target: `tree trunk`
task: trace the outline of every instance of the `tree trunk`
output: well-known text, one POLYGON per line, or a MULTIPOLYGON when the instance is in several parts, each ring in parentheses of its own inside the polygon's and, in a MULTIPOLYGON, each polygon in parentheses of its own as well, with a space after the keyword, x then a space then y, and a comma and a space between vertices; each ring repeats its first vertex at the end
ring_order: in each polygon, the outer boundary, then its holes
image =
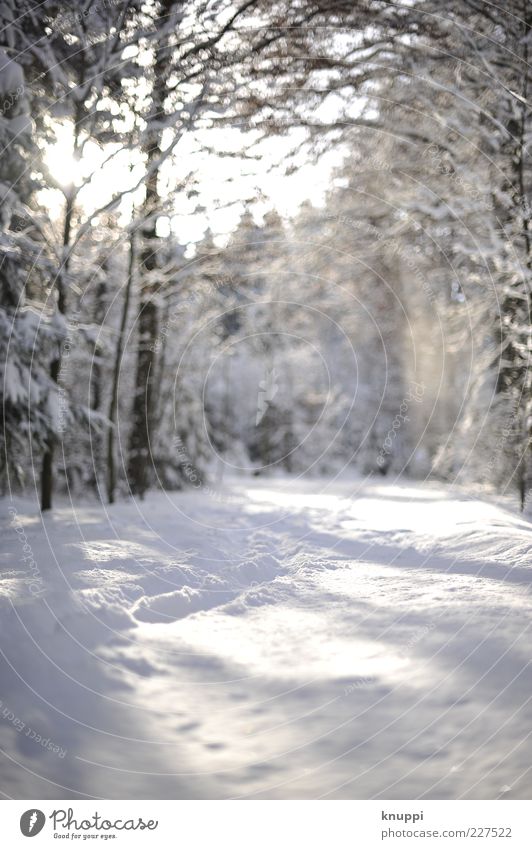
POLYGON ((513 439, 513 446, 515 465, 512 473, 518 492, 521 509, 524 510, 529 484, 529 464, 528 455, 532 439, 532 428, 527 423, 530 418, 530 358, 523 355, 522 348, 530 349, 532 326, 532 262, 531 255, 532 225, 526 180, 527 142, 529 108, 528 101, 528 41, 531 25, 528 3, 523 3, 523 31, 518 43, 522 44, 521 59, 523 71, 522 79, 515 81, 515 88, 520 87, 521 100, 519 110, 513 109, 506 126, 508 137, 504 151, 508 160, 507 176, 512 202, 509 209, 502 207, 496 210, 497 218, 512 235, 513 250, 516 254, 520 253, 524 260, 521 265, 525 291, 517 291, 514 295, 511 283, 506 294, 500 301, 500 314, 504 320, 499 321, 494 331, 494 335, 499 354, 498 372, 495 390, 497 394, 507 394, 509 403, 515 403, 515 435, 513 439), (526 326, 528 327, 526 340, 514 328, 526 326), (526 299, 526 315, 523 309, 523 294, 526 299))
MULTIPOLYGON (((41 486, 41 512, 52 508, 54 473, 55 434, 49 433, 42 463, 41 486)), ((68 253, 58 274, 56 284, 58 292, 57 307, 59 313, 65 317, 67 311, 66 294, 66 285, 64 277, 68 270, 68 253)), ((67 198, 63 234, 63 249, 67 248, 70 243, 70 238, 74 205, 73 195, 69 194, 67 198)), ((58 383, 61 366, 61 348, 58 347, 57 353, 50 366, 50 376, 54 384, 58 383)))
MULTIPOLYGON (((70 261, 70 246, 76 195, 76 191, 73 183, 66 192, 65 215, 63 228, 62 251, 62 263, 56 278, 58 312, 65 317, 67 313, 66 282, 70 261)), ((43 456, 41 486, 41 510, 43 511, 51 509, 53 492, 54 472, 55 434, 50 433, 48 438, 47 447, 43 456)), ((74 118, 73 156, 77 158, 79 151, 79 141, 82 113, 82 106, 78 103, 74 118)), ((59 346, 55 360, 51 362, 50 373, 51 378, 57 385, 61 368, 61 349, 59 346)))
MULTIPOLYGON (((162 141, 168 76, 172 67, 168 54, 169 44, 167 35, 159 45, 155 62, 150 115, 147 122, 146 141, 144 147, 148 172, 143 208, 144 224, 142 231, 143 245, 140 256, 140 276, 141 294, 138 323, 139 338, 132 415, 132 426, 129 443, 128 462, 128 480, 131 493, 143 497, 150 484, 150 440, 155 422, 156 396, 156 354, 159 323, 159 309, 156 301, 157 285, 151 278, 157 266, 157 213, 161 206, 159 190, 159 169, 156 164, 162 158, 162 141)), ((161 4, 161 19, 167 21, 175 5, 175 0, 165 0, 161 4)))
POLYGON ((107 493, 109 504, 114 503, 117 478, 116 471, 115 448, 115 435, 118 419, 118 391, 120 370, 130 302, 133 285, 135 257, 134 231, 131 231, 130 237, 129 254, 128 275, 115 356, 111 396, 109 410, 109 424, 107 437, 107 493))

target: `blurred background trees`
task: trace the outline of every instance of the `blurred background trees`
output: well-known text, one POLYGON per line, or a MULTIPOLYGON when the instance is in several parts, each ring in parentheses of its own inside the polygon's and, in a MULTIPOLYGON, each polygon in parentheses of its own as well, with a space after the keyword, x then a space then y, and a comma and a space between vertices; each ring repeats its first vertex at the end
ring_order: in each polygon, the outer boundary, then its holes
POLYGON ((0 11, 0 304, 3 417, 1 474, 3 490, 40 488, 42 509, 51 507, 53 490, 113 500, 130 492, 142 498, 150 487, 219 486, 228 473, 336 474, 347 468, 362 474, 437 475, 469 485, 473 481, 517 493, 523 506, 532 482, 530 451, 532 424, 530 369, 532 310, 530 179, 530 3, 512 0, 501 9, 477 0, 390 5, 379 0, 208 1, 7 2, 0 11), (265 193, 269 178, 300 198, 295 214, 282 216, 265 193), (302 184, 308 175, 329 174, 328 192, 312 204, 302 184), (197 236, 189 235, 195 220, 204 222, 197 236))

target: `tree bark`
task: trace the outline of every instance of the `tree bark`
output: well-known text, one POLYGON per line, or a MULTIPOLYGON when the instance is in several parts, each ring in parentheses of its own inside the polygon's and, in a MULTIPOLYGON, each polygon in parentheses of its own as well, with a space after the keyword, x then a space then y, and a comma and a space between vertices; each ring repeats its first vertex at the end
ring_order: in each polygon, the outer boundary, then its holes
POLYGON ((135 257, 134 230, 130 233, 128 273, 120 326, 115 355, 112 387, 108 418, 110 423, 108 428, 107 441, 107 493, 109 504, 114 503, 117 479, 115 453, 115 434, 118 418, 118 391, 120 370, 131 295, 133 286, 135 257))
MULTIPOLYGON (((131 493, 142 498, 150 484, 150 437, 155 423, 156 393, 156 354, 159 323, 159 309, 156 301, 157 287, 152 278, 153 273, 157 266, 157 212, 162 205, 159 190, 159 168, 155 165, 162 157, 162 141, 166 98, 168 93, 167 84, 172 65, 168 52, 170 48, 168 34, 158 46, 155 61, 150 115, 148 119, 144 149, 148 174, 143 210, 145 224, 142 228, 143 246, 140 255, 140 276, 141 294, 138 321, 139 338, 132 415, 132 427, 129 440, 128 465, 128 480, 131 493)), ((165 0, 161 4, 160 14, 163 21, 168 21, 177 0, 165 0)))
MULTIPOLYGON (((49 433, 42 463, 41 484, 41 511, 46 511, 52 508, 54 476, 54 459, 56 438, 54 433, 49 433)), ((67 252, 57 276, 56 284, 58 293, 57 304, 58 312, 65 317, 67 312, 66 289, 66 283, 64 277, 68 271, 69 257, 67 252)), ((70 242, 74 209, 74 190, 68 193, 66 200, 65 217, 63 232, 63 250, 68 249, 70 242)), ((58 345, 57 353, 50 366, 50 377, 54 383, 58 384, 61 367, 61 349, 58 345)))

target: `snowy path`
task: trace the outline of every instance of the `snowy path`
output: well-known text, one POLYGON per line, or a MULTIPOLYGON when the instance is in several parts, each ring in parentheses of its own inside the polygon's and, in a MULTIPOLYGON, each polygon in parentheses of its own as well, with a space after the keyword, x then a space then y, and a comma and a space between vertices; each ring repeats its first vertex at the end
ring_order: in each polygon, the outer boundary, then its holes
POLYGON ((5 549, 0 586, 1 702, 0 708, 1 786, 14 798, 114 797, 315 798, 530 798, 532 787, 532 701, 531 638, 532 526, 507 510, 433 486, 257 480, 230 486, 223 499, 205 492, 152 495, 143 505, 123 504, 110 508, 59 509, 43 523, 27 501, 3 505, 5 549))

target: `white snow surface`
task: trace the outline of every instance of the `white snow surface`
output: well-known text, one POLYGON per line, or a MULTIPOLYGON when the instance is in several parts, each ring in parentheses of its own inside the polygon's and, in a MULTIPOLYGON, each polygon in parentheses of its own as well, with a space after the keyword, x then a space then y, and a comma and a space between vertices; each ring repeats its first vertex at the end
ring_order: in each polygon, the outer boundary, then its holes
POLYGON ((2 792, 9 798, 530 798, 532 771, 531 640, 532 525, 505 506, 431 484, 273 479, 233 480, 219 493, 210 489, 151 495, 143 502, 130 501, 110 507, 62 505, 42 519, 30 500, 4 500, 2 507, 4 550, 0 586, 2 792))

